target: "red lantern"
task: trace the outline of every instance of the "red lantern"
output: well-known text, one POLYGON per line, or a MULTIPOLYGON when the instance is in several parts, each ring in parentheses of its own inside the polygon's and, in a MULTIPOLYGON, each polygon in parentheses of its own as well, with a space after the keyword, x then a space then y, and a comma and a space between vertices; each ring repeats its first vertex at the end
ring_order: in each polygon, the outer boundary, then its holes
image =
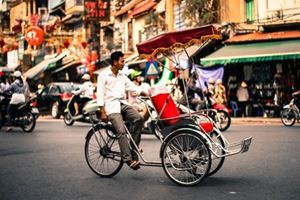
POLYGON ((8 52, 9 49, 7 45, 4 45, 2 48, 2 52, 4 53, 8 52))
POLYGON ((70 44, 71 43, 67 40, 66 39, 63 43, 65 48, 68 48, 70 44))
POLYGON ((44 37, 44 32, 40 27, 36 26, 30 26, 25 32, 25 40, 31 45, 37 46, 41 44, 42 44, 44 37))
POLYGON ((14 50, 17 50, 18 48, 18 42, 14 42, 13 47, 14 50))
POLYGON ((84 42, 81 42, 82 47, 85 49, 87 46, 87 42, 83 41, 84 42))
POLYGON ((1 49, 5 44, 5 42, 1 37, 0 39, 0 45, 1 49))

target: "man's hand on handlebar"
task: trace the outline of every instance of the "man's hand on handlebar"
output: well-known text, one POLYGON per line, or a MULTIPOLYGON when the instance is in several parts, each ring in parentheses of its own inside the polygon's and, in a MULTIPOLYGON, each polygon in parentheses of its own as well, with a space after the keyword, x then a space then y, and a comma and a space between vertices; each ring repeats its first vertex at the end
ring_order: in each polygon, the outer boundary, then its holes
POLYGON ((101 121, 105 122, 106 124, 108 121, 108 117, 104 108, 105 107, 100 107, 100 117, 101 121))

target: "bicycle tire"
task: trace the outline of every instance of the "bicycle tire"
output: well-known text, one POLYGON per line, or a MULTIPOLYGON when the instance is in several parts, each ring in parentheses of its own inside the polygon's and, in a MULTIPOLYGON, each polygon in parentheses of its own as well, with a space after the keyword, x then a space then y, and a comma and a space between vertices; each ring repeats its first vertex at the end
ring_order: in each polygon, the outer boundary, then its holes
POLYGON ((93 172, 99 176, 104 177, 112 177, 116 175, 121 169, 123 165, 123 161, 121 157, 120 149, 119 147, 118 140, 115 135, 114 130, 111 126, 101 124, 97 124, 97 125, 90 129, 86 137, 85 148, 85 158, 88 165, 93 172))
POLYGON ((202 181, 206 176, 210 169, 211 161, 211 156, 209 148, 204 140, 197 132, 190 129, 183 128, 172 133, 166 138, 161 149, 161 156, 163 168, 167 176, 175 183, 184 186, 192 186, 196 185, 202 181), (189 143, 190 140, 193 143, 189 143), (178 173, 178 176, 175 174, 178 173))
POLYGON ((295 124, 296 120, 296 115, 293 110, 289 108, 286 108, 282 111, 281 116, 281 121, 284 125, 285 126, 293 126, 295 124))

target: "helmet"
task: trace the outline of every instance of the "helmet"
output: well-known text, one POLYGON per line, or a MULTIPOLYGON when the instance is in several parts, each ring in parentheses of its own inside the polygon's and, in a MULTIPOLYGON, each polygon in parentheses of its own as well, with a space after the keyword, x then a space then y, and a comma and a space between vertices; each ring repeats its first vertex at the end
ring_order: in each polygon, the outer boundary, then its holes
POLYGON ((217 79, 216 82, 218 84, 222 84, 222 80, 221 79, 217 79))
POLYGON ((20 71, 15 71, 13 74, 14 77, 21 77, 22 75, 20 71))
POLYGON ((208 83, 212 84, 216 83, 215 82, 214 78, 209 78, 208 81, 208 83))
POLYGON ((88 80, 86 81, 90 80, 90 75, 86 74, 85 74, 81 77, 83 80, 88 80))
POLYGON ((138 76, 141 75, 142 72, 140 71, 135 70, 131 70, 131 72, 129 74, 130 79, 133 80, 138 76))

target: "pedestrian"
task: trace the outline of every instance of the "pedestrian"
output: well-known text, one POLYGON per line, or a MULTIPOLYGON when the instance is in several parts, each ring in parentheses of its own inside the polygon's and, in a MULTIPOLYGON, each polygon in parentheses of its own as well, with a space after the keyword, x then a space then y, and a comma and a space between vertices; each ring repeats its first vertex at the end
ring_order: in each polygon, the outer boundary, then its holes
POLYGON ((137 96, 141 94, 146 95, 141 89, 141 88, 136 85, 121 71, 124 66, 124 54, 120 51, 116 51, 111 54, 111 66, 109 71, 100 73, 98 77, 97 84, 97 102, 100 108, 100 114, 101 120, 105 122, 110 121, 115 130, 117 135, 123 161, 130 167, 135 170, 140 169, 140 164, 138 156, 135 152, 131 150, 129 140, 126 134, 125 123, 123 122, 128 121, 132 122, 131 133, 134 140, 138 147, 141 139, 141 131, 143 127, 144 123, 143 117, 139 113, 136 109, 135 109, 126 101, 126 97, 127 91, 131 91, 136 92, 137 96))
POLYGON ((246 106, 248 102, 249 98, 249 94, 247 86, 247 84, 243 81, 237 90, 237 94, 236 94, 238 102, 238 104, 240 108, 242 117, 244 117, 246 112, 246 106))
POLYGON ((207 90, 208 88, 208 93, 213 96, 214 96, 215 90, 215 79, 211 77, 211 78, 208 79, 208 87, 207 90))

